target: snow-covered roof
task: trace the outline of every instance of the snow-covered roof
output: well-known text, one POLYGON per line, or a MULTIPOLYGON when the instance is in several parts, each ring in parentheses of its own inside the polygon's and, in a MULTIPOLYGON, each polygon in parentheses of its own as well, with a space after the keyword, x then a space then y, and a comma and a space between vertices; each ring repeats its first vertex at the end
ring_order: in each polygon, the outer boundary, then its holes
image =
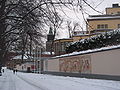
POLYGON ((119 18, 120 20, 120 15, 115 15, 117 16, 113 15, 105 15, 101 16, 91 16, 87 19, 89 20, 100 19, 98 20, 103 19, 118 19, 119 18))
POLYGON ((60 39, 55 39, 55 41, 60 40, 72 40, 72 38, 64 38, 60 39))
MULTIPOLYGON (((51 52, 42 52, 42 54, 51 55, 51 52)), ((53 51, 52 54, 55 54, 53 51)))
POLYGON ((89 36, 91 34, 79 34, 77 35, 73 35, 73 37, 76 36, 89 36))
MULTIPOLYGON (((22 57, 22 55, 17 55, 19 56, 16 56, 12 59, 21 59, 22 57)), ((25 55, 24 54, 23 59, 28 59, 28 57, 29 56, 25 55)))
POLYGON ((70 56, 79 55, 91 53, 97 52, 110 50, 115 49, 120 49, 120 45, 116 45, 118 46, 112 46, 104 47, 96 49, 83 51, 77 52, 75 52, 71 53, 58 56, 52 57, 53 58, 57 58, 70 56))

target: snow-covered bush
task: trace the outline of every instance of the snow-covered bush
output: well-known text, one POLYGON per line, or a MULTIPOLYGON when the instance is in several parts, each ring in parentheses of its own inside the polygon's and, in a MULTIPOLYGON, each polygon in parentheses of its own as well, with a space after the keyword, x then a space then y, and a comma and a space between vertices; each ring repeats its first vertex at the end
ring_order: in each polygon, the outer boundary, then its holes
POLYGON ((103 33, 96 36, 91 37, 86 39, 83 39, 77 42, 72 43, 68 46, 66 48, 66 52, 69 53, 76 51, 81 51, 91 49, 99 48, 109 46, 116 45, 120 44, 120 29, 116 29, 118 30, 115 30, 108 32, 103 33))

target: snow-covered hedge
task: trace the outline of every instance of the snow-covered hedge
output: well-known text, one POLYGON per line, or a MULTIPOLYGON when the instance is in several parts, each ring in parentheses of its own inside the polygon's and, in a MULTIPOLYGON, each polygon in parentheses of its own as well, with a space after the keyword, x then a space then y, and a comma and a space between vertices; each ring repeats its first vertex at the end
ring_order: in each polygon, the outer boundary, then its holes
POLYGON ((116 29, 118 30, 109 31, 111 32, 106 32, 102 34, 100 34, 96 36, 91 37, 86 39, 83 39, 77 42, 72 43, 68 46, 66 48, 66 52, 69 53, 76 51, 81 51, 91 49, 99 48, 113 45, 117 45, 120 44, 120 29, 116 29))

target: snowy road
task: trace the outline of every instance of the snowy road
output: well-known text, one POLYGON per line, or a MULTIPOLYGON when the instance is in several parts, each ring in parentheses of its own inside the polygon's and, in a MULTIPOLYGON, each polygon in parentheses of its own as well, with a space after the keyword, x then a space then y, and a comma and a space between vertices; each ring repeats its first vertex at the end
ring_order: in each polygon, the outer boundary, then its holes
POLYGON ((45 75, 29 73, 22 73, 18 72, 17 74, 13 74, 12 71, 8 70, 5 70, 5 73, 1 76, 0 77, 0 90, 120 90, 120 81, 101 80, 93 79, 77 78, 69 77, 55 76, 49 75, 45 75))
POLYGON ((0 77, 0 90, 45 90, 43 89, 42 89, 36 86, 31 84, 28 82, 27 82, 23 79, 22 79, 15 74, 12 73, 12 71, 6 70, 6 72, 2 75, 4 76, 0 77))

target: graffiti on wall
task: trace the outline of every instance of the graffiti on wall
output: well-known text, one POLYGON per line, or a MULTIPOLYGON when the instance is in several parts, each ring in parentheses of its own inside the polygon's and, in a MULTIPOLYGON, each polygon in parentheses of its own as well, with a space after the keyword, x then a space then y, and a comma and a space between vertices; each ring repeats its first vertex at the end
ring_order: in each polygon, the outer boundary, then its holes
POLYGON ((75 72, 86 73, 90 73, 91 71, 91 56, 89 55, 85 55, 87 56, 76 56, 70 57, 60 58, 59 61, 60 71, 65 72, 75 72))

